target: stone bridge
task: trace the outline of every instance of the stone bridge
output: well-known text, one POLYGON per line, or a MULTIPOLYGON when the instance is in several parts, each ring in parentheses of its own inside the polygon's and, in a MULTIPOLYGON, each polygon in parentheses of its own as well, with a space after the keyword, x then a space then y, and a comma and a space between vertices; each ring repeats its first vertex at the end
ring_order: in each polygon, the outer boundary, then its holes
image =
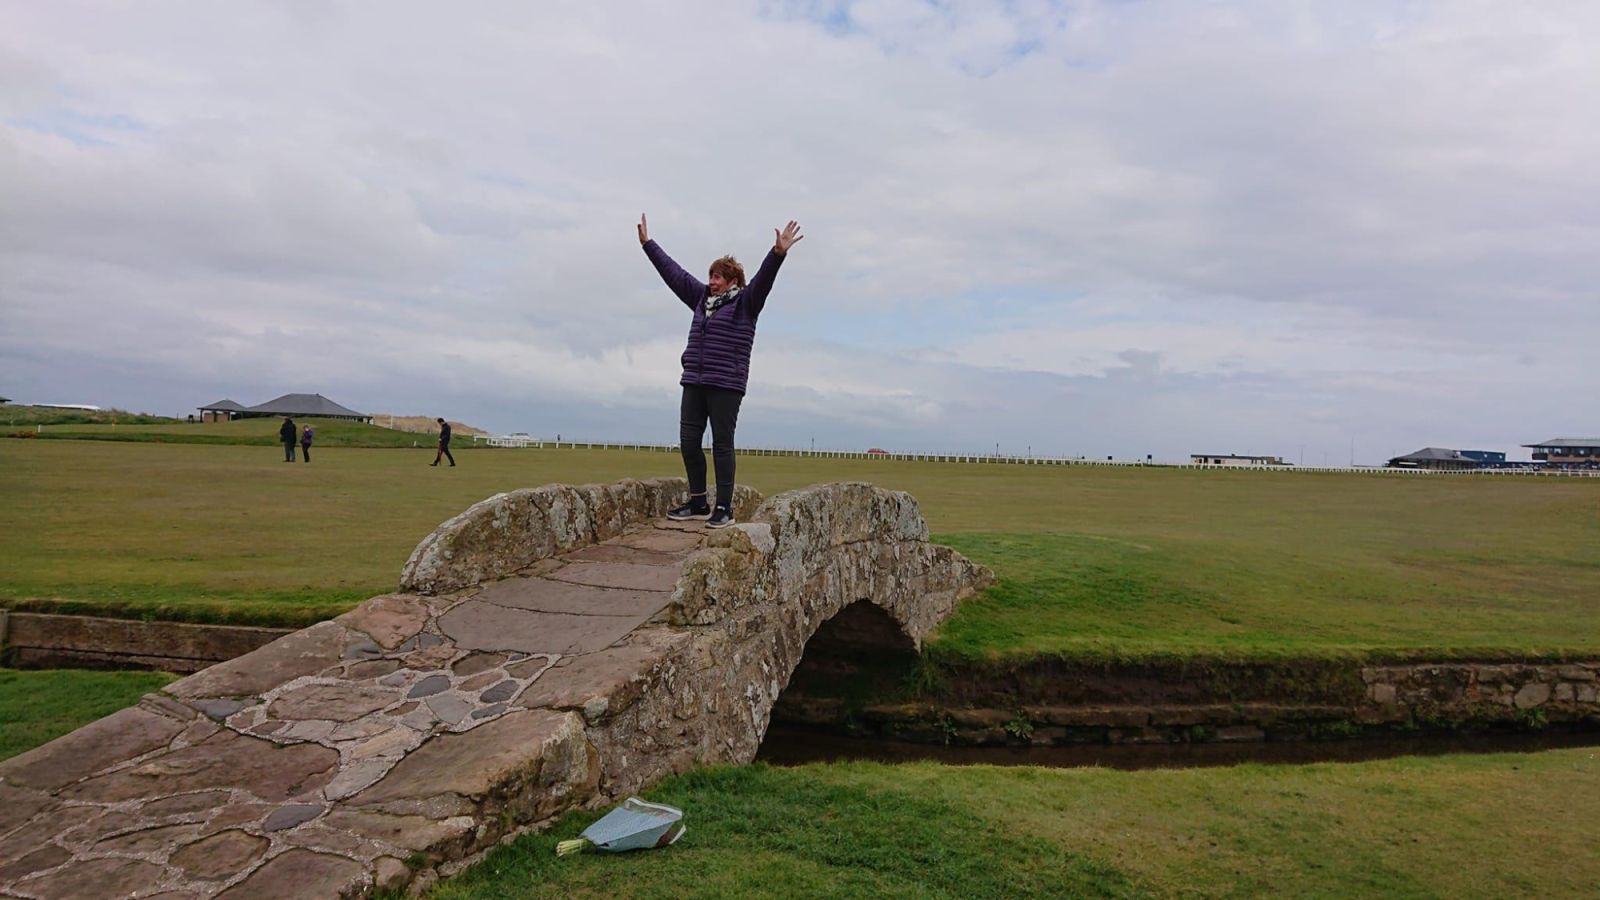
POLYGON ((446 522, 419 545, 404 568, 400 592, 370 599, 351 612, 175 682, 133 706, 0 765, 0 895, 39 898, 98 896, 355 897, 378 889, 419 888, 504 840, 576 806, 603 805, 698 764, 750 761, 760 745, 775 701, 805 652, 913 651, 961 599, 986 585, 992 575, 948 548, 931 544, 914 498, 856 482, 816 486, 761 500, 745 487, 735 495, 741 524, 718 532, 662 517, 686 490, 682 478, 577 487, 554 485, 496 495, 446 522))

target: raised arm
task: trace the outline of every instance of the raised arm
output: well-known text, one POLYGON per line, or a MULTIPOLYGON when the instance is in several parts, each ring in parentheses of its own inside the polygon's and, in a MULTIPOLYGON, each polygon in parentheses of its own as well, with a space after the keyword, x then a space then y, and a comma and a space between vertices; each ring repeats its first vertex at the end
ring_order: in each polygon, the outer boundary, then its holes
POLYGON ((763 308, 775 280, 776 275, 789 249, 804 237, 799 232, 799 224, 792 219, 782 231, 775 229, 775 243, 741 296, 741 303, 752 318, 758 317, 763 308))
POLYGON ((682 268, 654 241, 649 238, 646 217, 643 214, 637 227, 639 240, 643 249, 664 282, 683 303, 693 311, 706 294, 707 289, 705 285, 682 268))

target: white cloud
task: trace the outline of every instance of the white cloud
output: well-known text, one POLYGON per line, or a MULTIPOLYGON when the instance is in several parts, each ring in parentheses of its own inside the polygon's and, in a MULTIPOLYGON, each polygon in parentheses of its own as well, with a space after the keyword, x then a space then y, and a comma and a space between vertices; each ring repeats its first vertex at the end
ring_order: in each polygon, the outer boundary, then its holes
POLYGON ((1504 446, 1593 423, 1600 400, 1547 387, 1584 368, 1600 321, 1593 285, 1600 279, 1600 123, 1580 112, 1600 87, 1591 59, 1600 13, 1592 4, 924 3, 495 4, 448 10, 430 4, 203 4, 173 1, 123 9, 75 3, 10 4, 0 14, 0 385, 17 397, 69 387, 85 400, 175 410, 242 386, 315 389, 432 406, 481 401, 485 425, 508 429, 560 415, 623 432, 672 414, 685 316, 632 245, 632 222, 648 210, 655 235, 691 270, 730 249, 755 265, 773 227, 794 216, 808 228, 763 319, 742 435, 982 447, 998 439, 1070 449, 1091 429, 1109 452, 1187 452, 1192 444, 1432 444, 1460 435, 1504 446))

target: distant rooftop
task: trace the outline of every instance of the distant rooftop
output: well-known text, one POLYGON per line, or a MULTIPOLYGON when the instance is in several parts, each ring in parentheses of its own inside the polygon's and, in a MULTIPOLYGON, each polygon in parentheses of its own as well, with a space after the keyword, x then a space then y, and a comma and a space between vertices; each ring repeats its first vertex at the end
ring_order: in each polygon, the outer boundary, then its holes
POLYGON ((1600 438, 1587 438, 1583 439, 1567 438, 1555 438, 1542 442, 1520 446, 1536 449, 1551 448, 1600 448, 1600 438))
POLYGON ((245 412, 259 414, 317 416, 367 419, 371 417, 366 414, 355 411, 334 402, 319 394, 291 393, 243 410, 245 412))
POLYGON ((1446 448, 1428 447, 1407 455, 1396 457, 1395 460, 1418 461, 1471 460, 1463 456, 1459 451, 1446 448))
POLYGON ((223 411, 234 412, 243 411, 247 408, 229 399, 224 399, 211 404, 198 407, 202 411, 223 411))

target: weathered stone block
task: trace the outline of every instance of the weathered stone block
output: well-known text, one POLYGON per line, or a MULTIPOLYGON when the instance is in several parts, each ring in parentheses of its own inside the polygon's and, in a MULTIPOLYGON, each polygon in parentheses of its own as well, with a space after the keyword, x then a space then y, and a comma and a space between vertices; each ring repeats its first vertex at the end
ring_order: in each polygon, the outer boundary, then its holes
POLYGON ((265 800, 283 801, 319 788, 332 777, 339 754, 329 748, 308 744, 277 747, 264 740, 223 731, 199 745, 154 756, 136 766, 79 783, 63 792, 67 798, 91 802, 111 803, 134 799, 163 797, 208 788, 242 788, 265 800))
POLYGON ((0 885, 9 884, 33 874, 53 868, 71 859, 73 854, 55 844, 47 844, 12 861, 0 866, 0 885))
POLYGON ((457 605, 439 619, 439 626, 460 648, 493 651, 519 651, 527 653, 560 654, 593 652, 614 644, 642 622, 644 617, 606 616, 535 612, 505 607, 470 599, 457 605))
POLYGON ((1517 691, 1513 699, 1514 706, 1519 709, 1527 709, 1542 705, 1549 700, 1552 692, 1550 684, 1541 683, 1531 683, 1525 685, 1517 691))
POLYGON ((58 789, 95 773, 109 766, 165 746, 187 728, 189 723, 134 707, 122 710, 36 748, 0 763, 0 776, 13 785, 49 790, 58 789))
POLYGON ((300 900, 311 897, 341 897, 353 894, 359 889, 366 874, 365 866, 345 857, 296 848, 279 854, 264 864, 243 881, 220 894, 219 898, 250 898, 254 900, 300 900))
MULTIPOLYGON (((441 794, 454 794, 482 804, 505 805, 554 777, 585 779, 587 774, 558 771, 555 761, 570 756, 570 745, 587 744, 579 717, 570 713, 535 710, 509 714, 466 733, 441 735, 428 741, 401 761, 384 779, 351 799, 353 807, 376 808, 395 801, 422 800, 441 794)), ((582 792, 583 782, 565 784, 566 792, 582 792)))
POLYGON ((475 827, 473 819, 465 816, 436 820, 414 815, 394 815, 375 810, 339 808, 332 811, 322 822, 326 825, 368 838, 400 851, 402 855, 421 853, 430 855, 435 859, 459 857, 465 853, 475 827))
POLYGON ((376 643, 387 650, 392 650, 408 639, 418 634, 426 623, 431 611, 420 598, 401 594, 373 597, 335 620, 349 628, 366 634, 376 643))
POLYGON ((381 709, 393 702, 396 693, 379 687, 343 682, 309 685, 284 692, 268 706, 268 714, 277 719, 294 720, 306 720, 310 719, 349 722, 381 709))
POLYGON ((225 879, 245 869, 259 859, 269 845, 269 840, 235 829, 214 834, 183 847, 172 855, 169 863, 185 870, 192 877, 204 880, 218 880, 225 879))
POLYGON ((349 631, 334 622, 324 622, 285 636, 252 652, 209 668, 168 685, 165 691, 175 697, 185 699, 258 695, 295 678, 315 674, 340 661, 349 631))
POLYGON ((127 897, 147 892, 156 885, 162 875, 162 867, 142 860, 123 858, 101 858, 60 868, 49 874, 29 881, 25 888, 30 894, 52 900, 56 898, 127 897))

